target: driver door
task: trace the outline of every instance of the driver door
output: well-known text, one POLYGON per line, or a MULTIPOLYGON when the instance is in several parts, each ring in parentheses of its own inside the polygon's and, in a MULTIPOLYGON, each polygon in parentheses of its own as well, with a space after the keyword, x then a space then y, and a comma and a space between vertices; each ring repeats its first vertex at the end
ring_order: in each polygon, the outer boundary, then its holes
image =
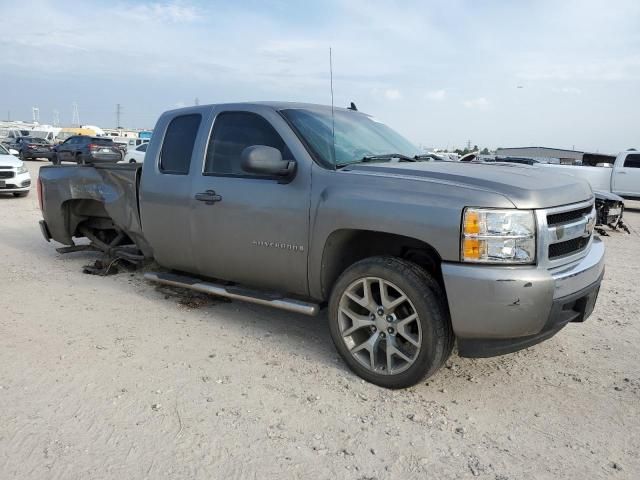
MULTIPOLYGON (((194 178, 191 199, 192 250, 201 275, 302 295, 308 294, 307 276, 310 190, 310 166, 294 157, 290 144, 299 142, 281 117, 274 110, 257 108, 253 110, 231 110, 215 112, 215 118, 202 169, 194 178), (281 178, 251 174, 243 171, 240 162, 240 154, 247 146, 264 145, 279 149, 285 160, 298 160, 296 176, 284 183, 281 178), (207 193, 212 200, 207 202, 207 193)), ((305 148, 297 144, 293 148, 305 148)))

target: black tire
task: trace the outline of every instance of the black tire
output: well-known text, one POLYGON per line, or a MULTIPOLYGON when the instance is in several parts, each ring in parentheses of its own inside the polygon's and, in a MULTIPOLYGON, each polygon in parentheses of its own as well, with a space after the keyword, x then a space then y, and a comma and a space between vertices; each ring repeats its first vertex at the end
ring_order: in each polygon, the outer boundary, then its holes
POLYGON ((22 150, 20 150, 18 156, 21 161, 25 161, 26 159, 22 150))
POLYGON ((455 338, 452 329, 444 293, 438 283, 421 267, 411 262, 394 257, 370 257, 360 261, 347 268, 334 285, 329 302, 329 322, 331 336, 337 351, 350 368, 360 377, 379 386, 392 389, 409 387, 432 375, 442 367, 451 354, 455 338), (414 361, 407 369, 396 374, 379 373, 362 365, 351 353, 342 336, 339 323, 339 305, 345 291, 355 282, 368 277, 378 277, 397 286, 408 298, 415 310, 422 333, 420 348, 414 361))
POLYGON ((131 158, 130 157, 129 162, 130 164, 134 164, 138 162, 135 159, 131 158))
POLYGON ((79 153, 78 152, 75 156, 76 163, 79 165, 84 165, 85 163, 85 162, 82 155, 79 153))
POLYGON ((58 158, 57 154, 52 154, 50 160, 53 165, 59 165, 60 163, 59 159, 58 158))
POLYGON ((25 191, 27 192, 14 192, 13 195, 15 197, 24 197, 28 196, 29 192, 30 191, 25 191))

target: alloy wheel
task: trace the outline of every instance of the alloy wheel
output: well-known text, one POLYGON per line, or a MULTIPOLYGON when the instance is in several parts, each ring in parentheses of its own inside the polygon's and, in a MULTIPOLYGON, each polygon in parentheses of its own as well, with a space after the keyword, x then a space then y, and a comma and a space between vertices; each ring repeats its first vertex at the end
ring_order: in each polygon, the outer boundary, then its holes
POLYGON ((388 281, 378 277, 365 277, 352 282, 342 294, 338 309, 338 325, 341 336, 351 355, 363 366, 371 371, 379 374, 392 375, 400 373, 411 367, 419 355, 422 344, 422 331, 416 309, 408 297, 399 287, 388 281))

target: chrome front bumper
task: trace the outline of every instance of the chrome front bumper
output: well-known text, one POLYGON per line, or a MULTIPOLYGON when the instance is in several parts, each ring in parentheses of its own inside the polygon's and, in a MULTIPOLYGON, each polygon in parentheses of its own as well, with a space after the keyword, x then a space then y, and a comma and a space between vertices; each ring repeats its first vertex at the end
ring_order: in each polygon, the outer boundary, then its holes
POLYGON ((582 321, 591 313, 593 305, 586 305, 587 299, 595 301, 604 270, 604 245, 599 238, 594 238, 586 255, 582 258, 565 266, 548 269, 540 267, 510 267, 474 265, 458 263, 442 263, 442 272, 447 295, 453 329, 458 339, 460 354, 465 355, 464 348, 473 354, 466 356, 488 356, 501 354, 527 347, 552 336, 569 321, 582 321), (561 315, 563 308, 570 312, 575 307, 576 316, 561 315), (492 349, 490 344, 501 344, 504 348, 492 349), (488 355, 481 354, 486 343, 488 355), (558 304, 562 307, 558 314, 558 304))

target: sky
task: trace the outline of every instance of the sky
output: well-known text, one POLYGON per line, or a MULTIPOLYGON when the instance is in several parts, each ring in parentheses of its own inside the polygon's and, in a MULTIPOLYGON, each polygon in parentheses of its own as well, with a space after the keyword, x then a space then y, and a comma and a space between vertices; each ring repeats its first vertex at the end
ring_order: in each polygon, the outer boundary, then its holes
POLYGON ((613 153, 640 145, 640 0, 474 1, 470 0, 426 1, 327 0, 322 2, 273 0, 201 1, 177 0, 144 1, 0 0, 0 118, 31 120, 33 106, 39 107, 41 123, 52 123, 55 109, 62 124, 72 124, 72 103, 77 102, 81 123, 112 127, 116 124, 116 103, 122 106, 121 124, 126 127, 152 128, 161 111, 187 105, 258 100, 280 100, 330 104, 329 47, 333 55, 333 83, 336 106, 346 106, 351 102, 423 147, 462 148, 469 141, 482 147, 547 146, 613 153))

